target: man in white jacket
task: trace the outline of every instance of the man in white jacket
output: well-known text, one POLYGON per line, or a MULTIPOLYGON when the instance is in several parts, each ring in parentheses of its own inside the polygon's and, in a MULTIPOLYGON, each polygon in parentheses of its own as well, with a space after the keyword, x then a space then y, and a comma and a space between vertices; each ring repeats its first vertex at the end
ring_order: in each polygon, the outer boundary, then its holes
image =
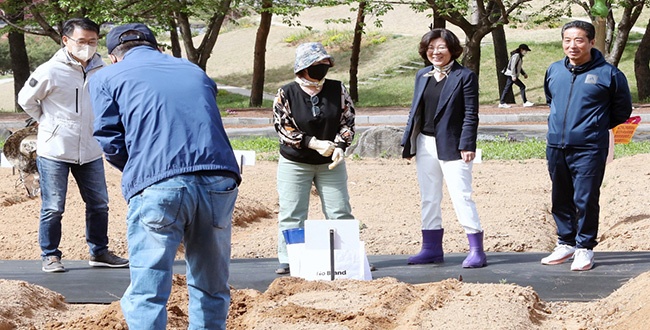
POLYGON ((39 123, 37 143, 37 165, 40 176, 41 197, 42 201, 38 238, 42 253, 42 271, 47 272, 65 272, 61 261, 62 253, 58 248, 61 240, 61 221, 65 206, 69 172, 73 174, 86 207, 86 238, 90 251, 90 265, 96 267, 128 267, 128 260, 118 257, 108 250, 108 195, 101 149, 98 143, 93 137, 93 125, 94 117, 87 88, 88 77, 105 65, 100 56, 96 51, 99 35, 99 25, 86 18, 74 18, 65 22, 61 33, 64 46, 48 61, 35 70, 19 93, 18 102, 25 111, 39 123))

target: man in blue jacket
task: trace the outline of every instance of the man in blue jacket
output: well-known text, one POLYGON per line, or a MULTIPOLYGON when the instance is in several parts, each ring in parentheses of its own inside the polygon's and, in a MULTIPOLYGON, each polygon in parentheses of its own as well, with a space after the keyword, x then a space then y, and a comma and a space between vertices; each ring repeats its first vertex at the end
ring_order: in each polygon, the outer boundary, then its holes
POLYGON ((591 269, 594 264, 593 249, 597 244, 600 187, 603 180, 610 136, 608 130, 626 121, 632 112, 631 97, 626 77, 620 70, 606 62, 601 52, 594 48, 595 29, 592 24, 580 20, 566 23, 562 29, 563 47, 566 58, 554 63, 547 69, 544 86, 547 102, 550 106, 550 114, 548 119, 547 150, 548 169, 552 182, 552 213, 557 226, 558 239, 557 246, 551 254, 541 260, 542 264, 559 264, 573 257, 571 270, 582 271, 591 269))
POLYGON ((189 297, 189 329, 225 329, 230 297, 228 284, 231 237, 231 218, 241 178, 234 154, 222 124, 216 102, 217 86, 197 65, 159 52, 154 34, 144 24, 132 23, 113 28, 107 35, 107 47, 112 65, 98 72, 90 81, 90 93, 95 114, 94 135, 101 145, 107 161, 123 172, 122 192, 128 202, 127 233, 131 263, 130 272, 131 282, 121 300, 122 311, 130 329, 165 329, 167 320, 166 304, 171 291, 174 259, 179 245, 184 243, 189 297))

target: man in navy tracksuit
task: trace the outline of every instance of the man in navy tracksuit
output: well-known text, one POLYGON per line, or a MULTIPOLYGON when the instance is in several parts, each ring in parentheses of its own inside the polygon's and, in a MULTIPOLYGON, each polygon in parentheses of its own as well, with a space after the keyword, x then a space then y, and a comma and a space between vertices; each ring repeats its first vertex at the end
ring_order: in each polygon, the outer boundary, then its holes
POLYGON ((552 181, 552 213, 557 226, 558 242, 554 252, 541 260, 542 264, 559 264, 573 257, 571 270, 580 271, 592 269, 594 261, 593 249, 597 244, 600 187, 603 180, 608 149, 610 129, 626 121, 632 112, 631 97, 626 77, 620 70, 606 62, 601 52, 594 48, 595 29, 591 23, 575 21, 566 24, 562 29, 563 47, 566 58, 554 63, 547 69, 544 86, 547 102, 550 106, 550 114, 548 120, 547 149, 548 170, 552 181))

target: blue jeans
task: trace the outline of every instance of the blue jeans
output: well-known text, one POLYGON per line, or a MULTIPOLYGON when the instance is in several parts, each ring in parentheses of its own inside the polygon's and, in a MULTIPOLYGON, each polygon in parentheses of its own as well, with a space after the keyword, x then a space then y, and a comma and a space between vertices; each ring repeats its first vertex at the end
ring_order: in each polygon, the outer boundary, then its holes
POLYGON ((40 179, 41 196, 42 202, 39 227, 39 242, 42 252, 41 257, 56 256, 61 257, 62 253, 58 248, 61 240, 61 225, 62 215, 65 210, 65 204, 68 185, 68 174, 71 172, 77 183, 82 198, 86 206, 86 239, 92 256, 100 256, 108 251, 108 238, 107 234, 108 220, 108 195, 102 158, 82 165, 38 157, 37 163, 40 179))
POLYGON ((228 280, 231 249, 231 220, 238 191, 236 181, 230 177, 198 172, 175 176, 153 184, 129 200, 127 219, 127 235, 129 250, 131 282, 121 300, 122 311, 130 329, 165 329, 167 321, 166 305, 171 291, 174 259, 180 243, 185 245, 186 274, 189 297, 189 329, 225 329, 230 299, 228 280))
POLYGON ((304 228, 304 222, 308 217, 310 193, 313 182, 319 194, 322 206, 322 211, 327 220, 354 219, 351 208, 347 186, 347 174, 345 160, 332 170, 328 169, 329 164, 313 165, 292 161, 280 156, 277 173, 277 189, 279 197, 278 230, 278 255, 279 263, 289 263, 285 239, 282 233, 283 230, 295 228, 304 228))
POLYGON ((573 246, 580 248, 593 249, 597 244, 597 238, 599 223, 599 206, 600 188, 603 180, 608 149, 564 149, 547 147, 548 170, 552 181, 552 214, 557 225, 558 243, 573 246))

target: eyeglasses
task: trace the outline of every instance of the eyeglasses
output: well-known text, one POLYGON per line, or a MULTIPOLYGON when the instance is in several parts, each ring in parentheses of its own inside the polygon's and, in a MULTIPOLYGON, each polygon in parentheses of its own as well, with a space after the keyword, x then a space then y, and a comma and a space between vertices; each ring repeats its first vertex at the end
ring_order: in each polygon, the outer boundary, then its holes
POLYGON ((433 51, 437 50, 439 52, 444 52, 448 50, 448 47, 446 46, 441 46, 443 45, 435 47, 431 46, 427 47, 428 52, 429 51, 433 51))
POLYGON ((98 45, 98 40, 88 40, 90 41, 84 40, 78 40, 66 35, 67 38, 73 41, 78 45, 85 46, 83 45, 88 45, 94 47, 98 45))
POLYGON ((317 95, 312 95, 314 96, 311 96, 310 100, 312 104, 312 113, 314 117, 318 116, 321 112, 320 108, 317 104, 319 103, 319 99, 317 95))

